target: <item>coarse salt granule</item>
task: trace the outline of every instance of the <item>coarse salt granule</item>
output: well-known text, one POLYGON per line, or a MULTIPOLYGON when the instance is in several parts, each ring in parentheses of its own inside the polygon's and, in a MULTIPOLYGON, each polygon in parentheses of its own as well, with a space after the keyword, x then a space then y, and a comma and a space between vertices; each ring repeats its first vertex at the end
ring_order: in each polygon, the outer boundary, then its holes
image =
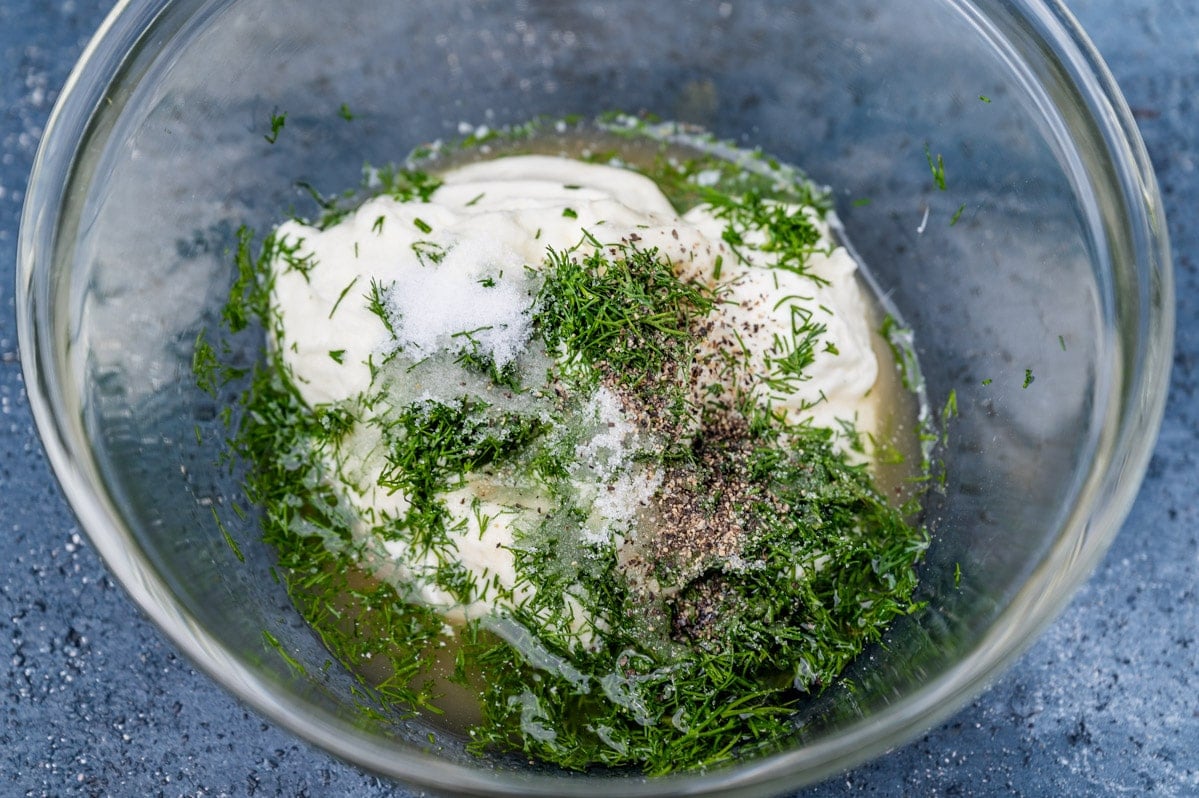
POLYGON ((445 351, 453 353, 464 351, 488 357, 498 369, 504 368, 524 351, 531 334, 530 297, 523 280, 505 278, 505 274, 520 275, 523 265, 522 258, 487 238, 469 238, 454 243, 446 249, 438 262, 407 261, 397 272, 396 278, 386 296, 386 306, 399 348, 414 359, 445 351))

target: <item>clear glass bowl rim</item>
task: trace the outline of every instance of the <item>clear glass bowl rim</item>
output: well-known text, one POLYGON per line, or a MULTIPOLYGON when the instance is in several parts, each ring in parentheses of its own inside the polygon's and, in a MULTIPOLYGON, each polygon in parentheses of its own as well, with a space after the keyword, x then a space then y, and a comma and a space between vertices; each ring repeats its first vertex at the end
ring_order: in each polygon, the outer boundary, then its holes
MULTIPOLYGON (((1125 377, 1126 391, 1119 397, 1114 436, 1093 489, 1094 504, 1071 519, 1072 532, 1059 537, 1052 551, 976 649, 940 678, 830 739, 723 770, 647 781, 620 780, 622 795, 764 795, 812 783, 903 743, 947 716, 975 695, 1039 634, 1098 563, 1130 509, 1148 462, 1164 411, 1172 349, 1174 321, 1173 276, 1161 200, 1151 164, 1131 114, 1106 66, 1067 8, 1057 0, 947 0, 964 13, 987 19, 986 6, 1021 21, 1060 61, 1098 128, 1118 176, 1141 292, 1134 350, 1122 358, 1136 369, 1125 377)), ((72 418, 55 338, 48 280, 60 211, 82 136, 112 81, 119 79, 128 50, 173 0, 118 0, 72 71, 47 124, 30 177, 18 239, 16 306, 20 352, 30 406, 52 468, 77 518, 109 568, 140 608, 196 666, 248 705, 290 731, 351 763, 391 778, 457 794, 497 796, 580 796, 596 794, 596 780, 538 774, 513 774, 455 765, 431 756, 387 746, 329 715, 316 714, 297 698, 280 693, 185 612, 147 561, 102 489, 79 422, 72 418)))

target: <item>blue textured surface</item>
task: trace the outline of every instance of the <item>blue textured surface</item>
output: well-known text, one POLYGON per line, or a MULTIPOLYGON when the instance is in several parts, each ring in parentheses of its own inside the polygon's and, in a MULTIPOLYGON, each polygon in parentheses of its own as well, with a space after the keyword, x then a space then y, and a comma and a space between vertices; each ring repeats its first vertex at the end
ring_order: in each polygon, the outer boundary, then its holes
MULTIPOLYGON (((1199 194, 1194 172, 1199 149, 1199 5, 1193 0, 1073 0, 1070 5, 1103 53, 1135 112, 1162 186, 1176 260, 1179 320, 1175 366, 1165 425, 1140 497, 1107 558, 1055 624, 990 691, 914 743, 807 791, 802 796, 1032 796, 1199 795, 1199 469, 1199 400, 1195 399, 1199 346, 1199 231, 1193 221, 1199 194)), ((45 462, 27 409, 16 350, 12 289, 17 221, 31 163, 43 125, 69 68, 112 3, 98 0, 0 0, 0 265, 0 531, 6 544, 0 563, 0 639, 12 641, 3 672, 3 725, 0 735, 0 793, 7 795, 79 795, 182 796, 413 795, 317 752, 248 712, 190 667, 137 612, 83 540, 45 462)))

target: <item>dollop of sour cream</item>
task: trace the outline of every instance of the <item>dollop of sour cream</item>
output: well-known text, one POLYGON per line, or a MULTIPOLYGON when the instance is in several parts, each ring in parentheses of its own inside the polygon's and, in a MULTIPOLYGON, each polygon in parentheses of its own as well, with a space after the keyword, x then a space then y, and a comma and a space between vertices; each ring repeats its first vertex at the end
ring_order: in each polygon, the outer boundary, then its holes
MULTIPOLYGON (((722 237, 728 222, 704 204, 679 215, 653 181, 631 170, 532 154, 480 162, 447 171, 427 201, 401 201, 385 196, 370 200, 340 222, 323 230, 291 220, 274 233, 289 256, 277 264, 271 298, 278 323, 274 344, 305 402, 313 407, 358 399, 380 391, 380 365, 399 350, 409 363, 442 359, 446 368, 421 371, 417 379, 391 378, 384 401, 369 404, 378 415, 407 402, 450 402, 475 391, 494 404, 528 409, 526 398, 483 385, 449 363, 466 342, 500 368, 519 362, 535 379, 534 302, 548 248, 587 253, 594 243, 633 240, 643 249, 657 248, 681 280, 705 284, 718 296, 699 344, 701 352, 735 351, 739 368, 699 374, 696 384, 708 393, 752 395, 794 423, 805 422, 834 430, 837 443, 847 452, 878 431, 879 408, 872 390, 880 369, 873 350, 872 316, 851 256, 832 240, 826 223, 811 213, 822 238, 803 272, 776 267, 776 257, 751 230, 735 254, 722 237), (819 330, 800 378, 783 378, 798 328, 819 330)), ((548 498, 478 473, 442 496, 455 560, 495 589, 467 600, 441 587, 433 577, 445 555, 416 550, 401 537, 380 535, 373 571, 454 619, 480 617, 528 596, 512 555, 513 532, 546 510, 548 498)), ((592 516, 579 532, 588 542, 618 545, 661 483, 661 474, 631 458, 645 436, 603 387, 588 401, 592 433, 577 445, 581 465, 571 474, 592 516)), ((378 486, 386 464, 386 447, 375 426, 360 420, 327 465, 354 513, 356 533, 368 538, 408 511, 407 496, 378 486)), ((585 595, 567 596, 574 615, 568 623, 584 644, 601 623, 584 612, 585 595)))

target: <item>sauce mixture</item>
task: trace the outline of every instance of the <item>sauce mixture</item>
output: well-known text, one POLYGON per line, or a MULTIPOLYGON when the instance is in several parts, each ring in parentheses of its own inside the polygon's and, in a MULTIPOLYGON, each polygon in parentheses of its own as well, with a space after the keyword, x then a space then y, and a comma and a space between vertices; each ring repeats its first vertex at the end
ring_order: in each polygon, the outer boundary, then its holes
POLYGON ((907 612, 926 535, 906 521, 915 509, 907 483, 920 472, 914 396, 901 387, 876 308, 853 259, 834 238, 826 198, 792 173, 749 153, 723 150, 720 157, 639 139, 626 153, 657 152, 642 175, 620 158, 481 152, 448 168, 377 173, 374 198, 311 223, 286 221, 251 255, 244 235, 239 278, 226 317, 234 331, 256 317, 267 329, 268 358, 247 393, 235 446, 255 466, 249 488, 300 607, 333 652, 401 711, 445 714, 444 727, 469 736, 471 749, 511 751, 567 767, 634 766, 652 774, 709 765, 783 744, 797 703, 824 686, 897 615, 907 612))

